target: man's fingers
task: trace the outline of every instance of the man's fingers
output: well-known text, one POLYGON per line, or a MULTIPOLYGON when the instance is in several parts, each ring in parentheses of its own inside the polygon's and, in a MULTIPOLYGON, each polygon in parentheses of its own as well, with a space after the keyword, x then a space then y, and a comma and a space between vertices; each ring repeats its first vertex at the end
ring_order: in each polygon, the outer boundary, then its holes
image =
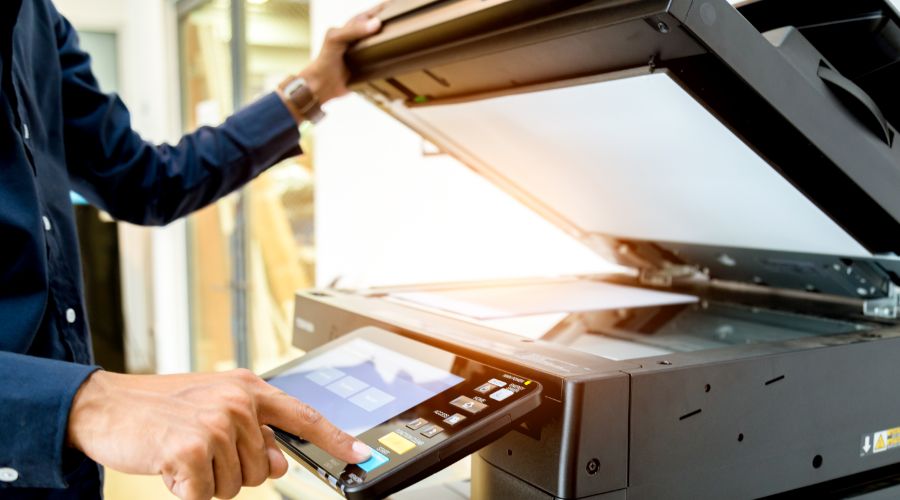
POLYGON ((383 11, 387 4, 387 2, 381 2, 368 10, 362 13, 361 16, 365 16, 368 18, 375 17, 383 11))
POLYGON ((177 495, 175 488, 176 481, 172 475, 163 473, 162 476, 163 481, 167 488, 173 495, 177 495))
POLYGON ((161 467, 159 471, 171 492, 183 500, 209 500, 215 493, 215 485, 212 465, 214 454, 211 444, 207 440, 196 435, 189 437, 182 436, 177 443, 180 449, 174 450, 170 458, 161 467))
POLYGON ((240 491, 243 482, 240 463, 237 452, 233 445, 220 447, 217 451, 213 463, 213 467, 215 486, 215 496, 224 499, 230 499, 236 496, 240 491))
POLYGON ((261 428, 257 425, 253 430, 245 429, 243 434, 238 443, 238 453, 240 457, 240 463, 243 481, 243 486, 257 486, 263 483, 270 475, 270 461, 268 457, 267 448, 268 444, 263 433, 261 428))
POLYGON ((376 17, 385 7, 385 3, 381 3, 370 9, 350 19, 343 27, 329 30, 327 40, 336 42, 343 45, 347 45, 367 36, 377 33, 381 27, 381 22, 380 18, 376 17))
POLYGON ((359 463, 369 458, 371 454, 369 447, 336 427, 313 408, 282 392, 278 392, 260 397, 260 423, 273 425, 313 443, 334 457, 349 463, 359 463))
POLYGON ((269 464, 269 477, 274 478, 278 478, 284 475, 288 469, 288 464, 287 460, 277 444, 273 430, 267 426, 262 426, 261 429, 264 440, 265 440, 266 452, 269 464))
POLYGON ((215 492, 214 488, 212 468, 207 466, 204 473, 199 468, 195 469, 193 473, 180 479, 175 478, 171 480, 171 485, 169 485, 169 480, 166 481, 169 486, 171 492, 182 500, 208 500, 212 498, 215 492))
POLYGON ((359 21, 366 21, 377 16, 383 11, 386 6, 386 2, 382 2, 363 12, 359 14, 352 18, 348 23, 359 21))
POLYGON ((343 45, 347 45, 360 39, 378 32, 381 27, 381 20, 376 17, 370 17, 358 16, 342 27, 329 30, 326 37, 326 41, 343 45))

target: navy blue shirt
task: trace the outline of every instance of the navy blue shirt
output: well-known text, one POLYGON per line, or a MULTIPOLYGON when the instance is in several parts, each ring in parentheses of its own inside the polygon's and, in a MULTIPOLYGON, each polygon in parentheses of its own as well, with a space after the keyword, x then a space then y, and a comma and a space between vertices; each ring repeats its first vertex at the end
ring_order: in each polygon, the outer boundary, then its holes
POLYGON ((0 497, 96 498, 101 495, 102 470, 90 460, 65 446, 67 420, 73 396, 87 376, 94 371, 83 298, 77 239, 69 193, 72 189, 118 219, 144 225, 162 225, 202 207, 236 189, 279 160, 299 154, 297 125, 277 95, 271 93, 235 114, 219 127, 201 128, 173 146, 147 144, 131 129, 129 112, 117 96, 102 94, 92 73, 88 55, 79 49, 76 32, 48 0, 1 0, 0 5, 0 287, 0 457, 0 497))

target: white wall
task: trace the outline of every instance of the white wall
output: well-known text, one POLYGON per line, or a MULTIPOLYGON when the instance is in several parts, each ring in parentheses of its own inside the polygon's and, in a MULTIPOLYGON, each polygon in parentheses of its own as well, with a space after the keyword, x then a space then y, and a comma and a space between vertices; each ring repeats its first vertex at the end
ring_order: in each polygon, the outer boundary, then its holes
MULTIPOLYGON (((328 117, 316 130, 315 156, 316 180, 317 282, 322 286, 341 276, 341 285, 352 286, 567 274, 607 270, 610 266, 578 243, 451 158, 422 156, 420 138, 355 95, 327 104, 328 117)), ((313 38, 318 41, 329 26, 337 25, 374 2, 363 0, 312 0, 313 38)))

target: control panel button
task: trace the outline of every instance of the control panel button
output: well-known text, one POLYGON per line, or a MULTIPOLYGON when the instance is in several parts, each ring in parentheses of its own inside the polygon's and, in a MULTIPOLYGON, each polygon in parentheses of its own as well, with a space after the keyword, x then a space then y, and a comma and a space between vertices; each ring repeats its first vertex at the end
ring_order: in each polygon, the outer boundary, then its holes
POLYGON ((390 460, 384 455, 373 449, 371 449, 371 457, 366 461, 357 465, 366 472, 370 472, 375 469, 383 465, 390 460))
POLYGON ((482 385, 475 389, 476 391, 482 394, 487 394, 498 388, 496 385, 490 383, 486 383, 482 385))
POLYGON ((456 413, 447 418, 443 420, 443 422, 449 425, 453 426, 466 419, 466 417, 465 416, 458 413, 456 413))
POLYGON ((472 414, 476 414, 488 407, 484 404, 471 399, 465 396, 460 396, 451 401, 451 405, 455 406, 464 410, 472 414))
POLYGON ((498 401, 502 401, 514 394, 513 392, 508 389, 503 388, 495 392, 489 396, 490 398, 498 401))
POLYGON ((423 418, 419 418, 407 424, 406 427, 407 427, 412 430, 417 430, 428 423, 428 421, 423 418))
POLYGON ((504 387, 508 384, 506 382, 494 378, 490 379, 489 382, 487 382, 498 387, 504 387))
POLYGON ((427 427, 420 432, 420 434, 428 438, 431 438, 440 433, 443 432, 443 428, 432 424, 427 427))
POLYGON ((415 448, 416 444, 394 432, 392 432, 378 439, 381 444, 399 455, 401 455, 415 448))

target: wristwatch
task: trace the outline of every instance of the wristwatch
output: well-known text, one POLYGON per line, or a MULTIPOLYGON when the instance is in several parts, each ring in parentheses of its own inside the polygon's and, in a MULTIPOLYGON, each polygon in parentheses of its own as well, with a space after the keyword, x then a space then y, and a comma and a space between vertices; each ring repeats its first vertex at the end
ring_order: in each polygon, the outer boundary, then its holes
POLYGON ((318 99, 314 94, 303 77, 298 77, 289 81, 285 86, 283 90, 284 94, 295 108, 295 109, 305 120, 314 124, 319 122, 325 117, 325 113, 321 109, 318 99))

